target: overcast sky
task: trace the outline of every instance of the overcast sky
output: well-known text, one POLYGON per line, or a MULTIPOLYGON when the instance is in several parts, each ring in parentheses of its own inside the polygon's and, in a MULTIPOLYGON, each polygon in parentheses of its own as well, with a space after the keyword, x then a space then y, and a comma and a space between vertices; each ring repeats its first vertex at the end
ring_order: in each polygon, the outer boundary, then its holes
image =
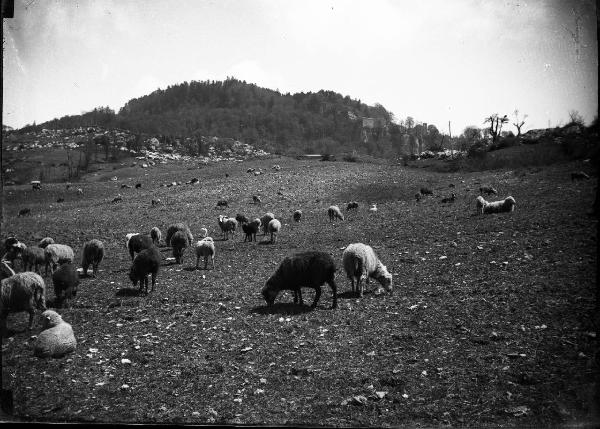
POLYGON ((187 0, 15 0, 15 18, 3 20, 4 48, 3 75, 3 124, 17 127, 91 110, 97 106, 109 106, 117 111, 129 100, 165 86, 193 80, 224 80, 228 75, 285 93, 332 90, 370 104, 380 103, 400 120, 410 116, 447 132, 450 120, 454 136, 468 125, 483 126, 484 117, 494 113, 511 115, 515 109, 528 116, 524 130, 567 123, 569 110, 578 110, 588 124, 598 113, 598 63, 595 1, 589 0, 576 1, 476 0, 361 0, 187 0))

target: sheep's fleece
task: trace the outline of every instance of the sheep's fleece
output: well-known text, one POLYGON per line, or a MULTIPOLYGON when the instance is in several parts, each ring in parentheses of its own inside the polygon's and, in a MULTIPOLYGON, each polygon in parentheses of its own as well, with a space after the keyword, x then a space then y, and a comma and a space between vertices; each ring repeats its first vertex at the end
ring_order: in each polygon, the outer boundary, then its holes
POLYGON ((34 344, 34 356, 43 358, 50 357, 58 358, 75 350, 76 346, 76 340, 71 325, 63 321, 59 314, 52 310, 46 310, 42 315, 42 320, 44 325, 43 330, 38 336, 34 344))

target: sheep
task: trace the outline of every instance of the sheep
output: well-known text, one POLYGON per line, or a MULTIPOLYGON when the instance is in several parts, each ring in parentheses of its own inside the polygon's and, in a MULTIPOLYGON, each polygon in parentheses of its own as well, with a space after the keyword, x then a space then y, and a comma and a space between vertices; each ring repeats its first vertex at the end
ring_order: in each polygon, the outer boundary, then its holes
POLYGON ((228 202, 225 200, 218 200, 217 203, 217 207, 228 207, 228 202))
POLYGON ((9 313, 13 313, 25 311, 29 312, 29 319, 28 330, 32 330, 33 320, 36 308, 42 311, 46 311, 45 292, 45 285, 41 276, 32 272, 22 272, 1 280, 0 307, 0 325, 3 336, 6 332, 7 324, 7 317, 9 313))
POLYGON ((493 187, 489 186, 483 186, 479 188, 480 192, 489 195, 493 194, 497 195, 498 192, 493 187))
POLYGON ((171 246, 171 239, 175 232, 179 231, 183 231, 186 235, 188 239, 188 245, 191 246, 194 240, 191 232, 186 223, 178 223, 172 224, 168 227, 166 237, 166 242, 167 246, 171 246))
POLYGON ((77 343, 71 325, 63 320, 59 314, 52 310, 47 310, 42 313, 41 317, 43 329, 38 335, 33 346, 33 355, 40 358, 48 358, 46 357, 59 358, 67 354, 72 352, 76 349, 77 343))
POLYGON ((352 291, 355 292, 355 278, 356 280, 356 290, 362 298, 364 285, 360 282, 365 279, 368 284, 369 277, 374 278, 392 295, 392 276, 377 256, 371 247, 362 243, 352 243, 343 251, 342 260, 345 271, 352 284, 352 291))
POLYGON ((260 218, 261 223, 263 230, 263 235, 266 235, 269 222, 275 218, 274 214, 272 212, 268 212, 260 218))
POLYGON ((352 201, 347 204, 347 211, 354 209, 357 209, 359 206, 358 202, 354 201, 352 201))
POLYGON ((335 218, 337 218, 344 221, 344 217, 339 208, 337 205, 333 205, 328 208, 328 214, 330 221, 334 221, 335 218))
POLYGON ((199 183, 199 179, 197 178, 192 178, 189 183, 192 184, 194 184, 199 183))
POLYGON ((153 206, 159 205, 161 204, 161 200, 159 199, 152 199, 151 204, 153 206))
POLYGON ((54 244, 54 240, 50 237, 46 237, 39 241, 38 247, 42 248, 46 248, 49 244, 54 244))
POLYGON ((56 202, 59 203, 61 203, 65 201, 64 198, 60 197, 59 197, 56 202))
POLYGON ((45 253, 44 249, 36 246, 32 246, 28 247, 25 246, 20 248, 17 252, 17 257, 20 257, 23 263, 23 271, 30 271, 39 272, 39 267, 45 264, 45 253))
POLYGON ((174 233, 171 239, 172 252, 174 257, 177 264, 181 264, 183 261, 183 255, 185 251, 189 244, 187 236, 184 231, 179 230, 174 233))
POLYGON ((290 290, 294 292, 294 302, 303 305, 301 290, 302 287, 307 287, 315 289, 315 298, 311 308, 316 307, 321 295, 321 287, 326 281, 332 289, 333 304, 331 308, 337 308, 337 286, 334 279, 336 268, 333 258, 328 254, 324 252, 314 251, 308 251, 296 254, 283 260, 275 272, 266 282, 261 293, 268 306, 272 306, 279 292, 283 290, 290 290))
POLYGON ((1 261, 0 262, 0 280, 3 279, 10 277, 14 275, 15 275, 15 271, 11 268, 8 262, 4 260, 3 260, 1 261))
POLYGON ((238 213, 235 218, 236 221, 240 224, 248 223, 249 221, 249 220, 245 215, 238 213))
POLYGON ((452 193, 450 197, 447 197, 443 198, 441 202, 443 203, 447 203, 454 202, 456 197, 455 193, 452 193))
POLYGON ((162 234, 159 228, 157 227, 153 227, 150 232, 150 236, 154 244, 154 245, 158 246, 161 240, 162 236, 162 234))
POLYGON ((252 240, 256 241, 256 233, 258 232, 260 225, 260 220, 255 219, 251 222, 246 224, 242 224, 242 229, 245 234, 244 242, 249 241, 251 242, 252 240))
POLYGON ((572 181, 579 180, 589 180, 590 178, 590 176, 584 172, 582 171, 578 171, 580 172, 575 172, 571 173, 571 179, 572 181))
POLYGON ((54 306, 57 308, 61 308, 64 303, 67 303, 70 308, 70 301, 76 296, 78 287, 80 282, 78 273, 75 267, 72 263, 67 263, 62 265, 53 273, 52 278, 55 295, 55 299, 54 306))
POLYGON ((45 269, 46 277, 48 274, 48 268, 51 267, 51 273, 53 273, 56 268, 58 264, 67 263, 65 262, 72 263, 74 259, 74 253, 71 247, 67 245, 57 244, 50 244, 44 249, 46 265, 45 269))
POLYGON ((129 241, 132 236, 139 234, 140 233, 129 233, 127 234, 126 235, 126 248, 130 247, 129 246, 129 241))
POLYGON ((152 290, 153 292, 157 275, 159 271, 160 263, 162 258, 160 253, 156 247, 153 246, 149 248, 142 250, 135 258, 130 269, 129 277, 135 287, 138 281, 140 282, 139 291, 148 294, 148 274, 151 274, 152 278, 152 290))
POLYGON ((12 247, 14 245, 20 242, 19 241, 16 237, 8 237, 4 242, 3 247, 4 245, 3 254, 6 254, 12 247))
POLYGON ((205 238, 209 235, 208 234, 207 228, 203 228, 205 227, 201 228, 200 229, 200 238, 205 238))
POLYGON ((432 190, 426 187, 421 187, 420 192, 423 195, 433 195, 433 194, 432 190))
POLYGON ((271 243, 275 243, 277 234, 278 234, 281 228, 281 224, 279 220, 275 219, 273 219, 268 223, 267 227, 268 231, 271 235, 271 239, 270 241, 271 243))
MULTIPOLYGON (((482 210, 482 214, 489 214, 506 212, 510 212, 514 211, 516 203, 514 198, 511 195, 503 200, 491 202, 488 202, 484 200, 484 204, 482 210)), ((480 203, 478 199, 478 206, 480 203)))
POLYGON ((141 183, 137 183, 135 186, 136 189, 138 189, 142 187, 142 184, 141 183))
MULTIPOLYGON (((23 243, 17 241, 15 244, 12 240, 8 243, 14 243, 8 245, 6 249, 6 253, 2 256, 3 260, 9 261, 12 266, 16 268, 15 260, 20 258, 22 252, 28 247, 23 243)), ((11 239, 7 240, 8 241, 11 239)))
POLYGON ((486 201, 482 196, 478 196, 476 199, 476 205, 478 214, 483 214, 483 209, 487 202, 486 201))
POLYGON ((375 203, 374 203, 370 206, 369 211, 369 212, 373 213, 378 211, 378 209, 375 203))
POLYGON ((298 209, 299 210, 295 210, 293 214, 293 218, 295 222, 299 222, 301 219, 302 215, 302 211, 298 209))
POLYGON ((131 189, 132 187, 131 185, 127 184, 122 184, 121 187, 121 189, 131 189))
POLYGON ((259 196, 255 195, 253 195, 253 203, 256 204, 261 204, 261 200, 259 196))
POLYGON ((225 241, 229 238, 229 233, 231 233, 233 238, 237 225, 237 221, 235 219, 226 217, 227 216, 220 215, 218 219, 218 222, 224 236, 225 241))
POLYGON ((127 245, 130 256, 133 261, 134 257, 134 253, 138 253, 145 249, 149 248, 154 247, 154 244, 151 237, 141 234, 134 234, 128 239, 127 245))
POLYGON ((92 239, 84 244, 83 251, 82 262, 81 262, 84 275, 87 275, 88 267, 91 263, 93 274, 92 272, 93 277, 96 277, 99 265, 104 257, 104 246, 103 242, 97 239, 92 239))
POLYGON ((29 208, 25 208, 20 210, 19 209, 18 217, 29 215, 31 214, 31 209, 29 208))
POLYGON ((208 260, 210 258, 212 262, 212 267, 214 271, 214 265, 215 247, 213 239, 210 237, 206 237, 196 243, 195 248, 196 258, 197 256, 196 265, 196 269, 200 268, 199 267, 199 262, 201 257, 205 258, 204 259, 204 269, 207 270, 208 260))
POLYGON ((420 201, 422 197, 420 193, 416 193, 415 196, 416 202, 419 202, 420 201))
POLYGON ((122 200, 122 196, 119 194, 117 197, 113 198, 112 202, 114 203, 119 202, 123 201, 122 200))
POLYGON ((83 192, 82 188, 77 188, 77 194, 81 196, 82 194, 83 196, 83 192))

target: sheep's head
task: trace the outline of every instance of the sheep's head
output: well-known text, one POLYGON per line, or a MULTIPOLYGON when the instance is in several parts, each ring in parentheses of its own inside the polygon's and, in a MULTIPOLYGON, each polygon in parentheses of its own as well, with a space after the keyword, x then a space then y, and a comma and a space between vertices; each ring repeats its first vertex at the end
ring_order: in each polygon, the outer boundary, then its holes
POLYGON ((374 277, 386 290, 388 292, 392 295, 393 290, 393 286, 392 275, 388 271, 386 267, 379 261, 377 268, 375 272, 374 277))
POLYGON ((513 211, 515 206, 516 206, 516 202, 514 198, 511 195, 504 200, 504 205, 508 210, 513 211))
POLYGON ((268 306, 272 306, 275 300, 278 293, 278 288, 274 282, 273 277, 267 280, 261 292, 262 295, 266 302, 268 306))
POLYGON ((63 321, 60 315, 56 312, 52 310, 47 310, 42 313, 41 318, 41 322, 44 330, 45 329, 46 329, 54 327, 63 322, 63 321))
POLYGON ((133 286, 136 286, 139 279, 135 271, 133 265, 130 270, 129 277, 133 284, 133 286))

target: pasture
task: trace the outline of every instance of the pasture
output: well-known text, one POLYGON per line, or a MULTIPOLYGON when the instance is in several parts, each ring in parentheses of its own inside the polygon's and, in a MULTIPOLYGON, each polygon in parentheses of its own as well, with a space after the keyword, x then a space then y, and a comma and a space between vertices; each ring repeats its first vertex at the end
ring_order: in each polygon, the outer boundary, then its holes
MULTIPOLYGON (((146 169, 115 170, 99 180, 78 182, 68 192, 63 184, 45 184, 42 191, 32 191, 29 185, 4 188, 2 235, 14 235, 31 246, 47 235, 74 248, 79 267, 83 243, 93 238, 103 240, 107 253, 97 278, 83 278, 72 308, 57 310, 73 327, 78 343, 76 351, 61 359, 40 360, 32 356, 30 336, 40 332, 38 327, 28 334, 26 312, 8 316, 9 336, 2 341, 2 389, 12 389, 15 419, 30 421, 262 424, 349 426, 542 426, 590 422, 593 414, 597 338, 593 315, 596 274, 596 219, 587 215, 592 206, 597 179, 571 183, 570 173, 585 167, 580 163, 473 173, 436 173, 384 164, 305 161, 284 158, 198 167, 191 163, 174 163, 146 169), (195 238, 204 226, 216 242, 215 270, 196 270, 193 248, 186 249, 183 265, 163 261, 154 293, 141 297, 127 278, 131 261, 124 243, 128 232, 148 233, 158 225, 164 236, 169 223, 187 222, 195 238), (331 311, 331 290, 325 284, 317 309, 311 310, 313 291, 304 289, 304 307, 293 304, 293 294, 284 291, 269 309, 260 295, 261 288, 285 256, 311 249, 329 252, 337 262, 338 309, 331 311), (376 294, 376 282, 372 279, 362 300, 353 295, 340 262, 343 249, 352 242, 369 243, 394 277, 394 295, 376 294), (223 240, 216 220, 220 214, 258 217, 271 210, 283 227, 274 245, 260 232, 258 242, 244 243, 240 228, 233 239, 223 240), (474 201, 482 184, 496 187, 499 199, 511 195, 517 200, 514 213, 476 216, 474 201), (346 220, 329 222, 327 206, 339 204, 346 220), (414 195, 424 185, 434 192, 417 203, 414 195), (163 183, 188 181, 197 176, 200 184, 160 187, 163 183), (263 167, 267 173, 257 176, 246 173, 248 167, 263 167), (304 212, 300 223, 291 218, 295 208, 304 212), (346 202, 356 200, 358 210, 346 212, 346 202), (139 183, 142 188, 120 189, 121 183, 139 183), (19 209, 29 207, 32 216, 17 217, 19 209), (458 196, 453 203, 440 203, 453 192, 458 196), (229 208, 215 207, 218 199, 227 199, 229 208), (259 195, 263 203, 254 205, 251 195, 259 195), (377 203, 377 213, 368 212, 370 203, 377 203), (270 168, 275 163, 282 167, 277 173, 270 168), (120 192, 122 202, 110 202, 120 192), (162 205, 150 205, 158 197, 162 205)), ((51 280, 45 277, 49 302, 54 298, 51 280)), ((170 248, 162 246, 162 255, 171 258, 170 248)))

